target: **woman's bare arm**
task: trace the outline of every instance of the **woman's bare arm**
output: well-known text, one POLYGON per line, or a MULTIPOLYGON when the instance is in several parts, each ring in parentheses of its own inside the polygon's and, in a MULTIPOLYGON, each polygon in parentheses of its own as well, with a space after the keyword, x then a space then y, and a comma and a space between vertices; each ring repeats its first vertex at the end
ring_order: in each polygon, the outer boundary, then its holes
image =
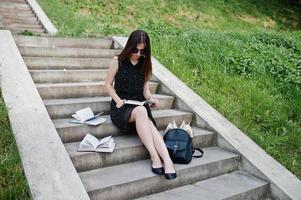
POLYGON ((149 81, 147 81, 144 85, 144 90, 143 94, 145 98, 146 99, 150 101, 151 102, 151 106, 152 108, 156 107, 159 108, 159 103, 158 99, 156 99, 152 98, 152 95, 150 91, 149 85, 149 81))
POLYGON ((117 94, 113 86, 113 81, 114 83, 115 76, 118 70, 118 62, 117 58, 114 58, 110 65, 108 73, 106 78, 105 85, 107 92, 117 104, 121 102, 122 101, 118 95, 117 94))
POLYGON ((143 92, 145 99, 149 100, 151 102, 150 105, 153 108, 157 107, 158 109, 159 107, 159 103, 158 99, 156 99, 152 98, 152 95, 150 91, 149 85, 149 81, 147 81, 144 85, 144 92, 143 92))
POLYGON ((145 98, 146 99, 151 99, 152 96, 149 88, 149 81, 147 81, 146 83, 145 81, 143 94, 145 98))

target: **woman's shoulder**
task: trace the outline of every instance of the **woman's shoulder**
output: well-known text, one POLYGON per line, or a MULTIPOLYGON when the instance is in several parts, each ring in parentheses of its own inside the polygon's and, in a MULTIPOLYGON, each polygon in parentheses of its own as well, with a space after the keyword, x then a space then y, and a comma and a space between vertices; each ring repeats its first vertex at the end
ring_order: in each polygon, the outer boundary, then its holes
POLYGON ((112 63, 115 63, 113 64, 118 66, 119 64, 119 57, 118 56, 114 56, 112 60, 112 63))
POLYGON ((126 60, 128 59, 122 60, 117 56, 114 56, 111 63, 113 64, 111 65, 117 66, 115 67, 120 68, 122 66, 127 65, 127 64, 126 60))
POLYGON ((123 60, 121 60, 118 56, 114 56, 110 65, 110 68, 115 71, 117 72, 121 70, 121 71, 126 70, 127 70, 129 66, 129 62, 128 64, 127 59, 123 60))
POLYGON ((121 67, 125 66, 129 66, 130 62, 129 58, 128 58, 121 60, 122 59, 118 59, 119 66, 121 67))
POLYGON ((114 56, 110 63, 110 68, 118 68, 119 65, 118 58, 117 56, 114 56))

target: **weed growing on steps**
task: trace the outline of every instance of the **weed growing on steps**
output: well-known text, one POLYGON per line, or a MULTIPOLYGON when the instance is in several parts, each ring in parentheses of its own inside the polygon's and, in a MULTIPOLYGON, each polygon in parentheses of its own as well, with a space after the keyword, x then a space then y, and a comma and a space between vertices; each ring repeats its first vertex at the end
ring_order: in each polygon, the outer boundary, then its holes
POLYGON ((41 34, 32 32, 32 31, 25 30, 25 31, 18 33, 18 35, 31 36, 41 36, 41 34))

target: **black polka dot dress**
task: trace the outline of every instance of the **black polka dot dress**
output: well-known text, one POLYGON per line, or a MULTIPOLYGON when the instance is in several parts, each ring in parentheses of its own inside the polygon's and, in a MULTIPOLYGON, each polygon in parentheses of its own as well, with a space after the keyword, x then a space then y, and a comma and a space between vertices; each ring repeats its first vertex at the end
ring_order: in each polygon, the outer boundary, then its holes
MULTIPOLYGON (((144 101, 145 97, 143 96, 144 80, 144 72, 142 66, 143 61, 139 61, 135 66, 131 63, 130 59, 126 59, 126 60, 118 62, 118 70, 115 76, 115 83, 114 87, 118 96, 122 99, 144 101)), ((112 122, 121 132, 126 134, 129 133, 137 133, 136 131, 135 122, 129 123, 129 119, 133 110, 137 106, 135 105, 124 104, 121 108, 116 108, 116 103, 112 98, 111 105, 111 110, 110 114, 112 122)), ((149 105, 144 105, 147 111, 148 115, 150 119, 156 127, 156 123, 152 115, 149 105)))

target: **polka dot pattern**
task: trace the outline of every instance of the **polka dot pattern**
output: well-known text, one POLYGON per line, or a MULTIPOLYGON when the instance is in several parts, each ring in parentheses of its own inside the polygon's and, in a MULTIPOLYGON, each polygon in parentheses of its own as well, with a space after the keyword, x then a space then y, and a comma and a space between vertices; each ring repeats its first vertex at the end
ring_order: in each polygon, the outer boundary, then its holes
MULTIPOLYGON (((144 79, 144 72, 142 66, 142 62, 140 61, 134 66, 129 59, 127 59, 119 63, 118 70, 115 76, 115 83, 114 87, 118 96, 122 99, 128 99, 133 100, 144 101, 145 99, 143 95, 144 79)), ((135 123, 129 123, 129 119, 133 110, 137 105, 132 105, 124 104, 121 108, 117 108, 114 99, 111 102, 111 110, 110 114, 112 122, 122 133, 129 133, 136 132, 135 123)), ((149 105, 145 105, 149 117, 153 122, 156 127, 156 123, 152 115, 149 105)))

